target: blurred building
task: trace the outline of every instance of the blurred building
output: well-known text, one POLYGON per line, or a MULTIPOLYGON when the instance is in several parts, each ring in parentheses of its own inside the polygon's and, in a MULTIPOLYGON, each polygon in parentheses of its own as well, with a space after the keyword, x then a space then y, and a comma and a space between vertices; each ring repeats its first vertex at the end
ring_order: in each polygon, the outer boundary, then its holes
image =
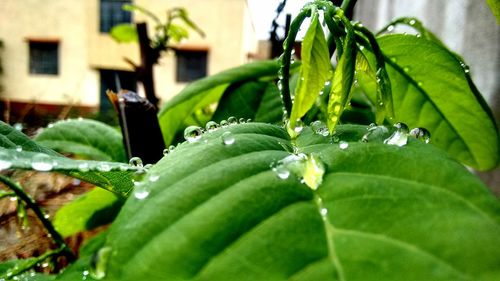
POLYGON ((117 90, 121 88, 139 91, 131 65, 126 62, 125 57, 136 64, 140 64, 138 43, 118 44, 109 35, 110 28, 118 23, 144 21, 148 23, 150 38, 154 33, 154 22, 142 14, 126 12, 121 9, 123 4, 131 3, 144 7, 165 22, 167 10, 176 7, 187 8, 190 18, 207 34, 204 39, 192 30, 188 40, 177 45, 176 51, 164 53, 155 69, 156 93, 162 101, 166 101, 181 90, 190 81, 245 63, 257 49, 257 41, 246 0, 32 0, 0 0, 0 41, 4 42, 1 52, 3 72, 0 76, 0 83, 3 87, 0 97, 3 105, 3 119, 16 115, 21 119, 28 114, 37 115, 49 114, 55 116, 72 112, 94 112, 107 107, 106 89, 117 90))

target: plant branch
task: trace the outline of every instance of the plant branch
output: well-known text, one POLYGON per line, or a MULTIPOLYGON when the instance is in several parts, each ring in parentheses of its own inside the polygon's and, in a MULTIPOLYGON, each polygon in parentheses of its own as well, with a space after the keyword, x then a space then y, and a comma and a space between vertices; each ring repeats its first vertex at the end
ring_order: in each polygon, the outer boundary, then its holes
POLYGON ((57 255, 65 250, 62 246, 60 248, 46 252, 40 256, 37 257, 24 260, 22 264, 20 265, 18 264, 14 267, 10 269, 2 276, 0 276, 0 280, 4 280, 1 278, 7 278, 7 280, 11 280, 9 278, 19 275, 31 269, 37 265, 39 263, 45 260, 50 257, 57 255))
POLYGON ((21 199, 26 205, 27 207, 31 208, 43 225, 47 231, 51 236, 53 240, 58 246, 70 262, 76 259, 74 254, 64 241, 63 237, 57 232, 51 222, 46 218, 44 213, 35 201, 26 193, 24 191, 21 186, 13 182, 9 178, 0 175, 0 181, 13 191, 17 197, 21 199))

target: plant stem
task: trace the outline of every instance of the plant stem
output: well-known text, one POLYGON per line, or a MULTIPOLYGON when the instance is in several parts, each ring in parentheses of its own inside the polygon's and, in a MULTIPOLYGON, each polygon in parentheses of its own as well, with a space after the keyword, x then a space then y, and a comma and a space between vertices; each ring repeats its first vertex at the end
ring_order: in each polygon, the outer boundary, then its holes
POLYGON ((352 10, 355 5, 357 1, 358 0, 344 0, 341 5, 341 9, 345 11, 352 10))
POLYGON ((4 280, 1 278, 6 278, 6 280, 11 280, 8 278, 11 278, 24 272, 29 270, 41 262, 52 256, 56 255, 64 251, 64 248, 60 248, 46 252, 40 256, 33 258, 32 258, 25 260, 25 263, 22 263, 21 266, 17 265, 6 272, 4 276, 0 276, 0 280, 4 280))
POLYGON ((24 191, 21 186, 13 182, 8 178, 0 175, 0 182, 4 183, 8 187, 14 192, 17 197, 24 201, 27 207, 31 208, 51 236, 53 240, 58 246, 70 262, 76 259, 74 254, 64 241, 63 237, 57 232, 51 222, 46 218, 44 213, 35 201, 26 193, 24 191))

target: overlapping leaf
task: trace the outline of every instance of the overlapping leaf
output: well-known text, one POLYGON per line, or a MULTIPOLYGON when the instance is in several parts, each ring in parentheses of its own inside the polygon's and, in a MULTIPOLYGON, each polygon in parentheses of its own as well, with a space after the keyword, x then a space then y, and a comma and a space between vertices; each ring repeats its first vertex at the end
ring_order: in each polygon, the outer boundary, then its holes
MULTIPOLYGON (((386 56, 388 64, 387 68, 391 81, 395 115, 395 120, 405 122, 411 127, 424 127, 431 132, 433 144, 448 152, 450 156, 468 165, 480 170, 488 170, 497 166, 499 159, 499 140, 495 122, 490 111, 470 79, 467 67, 452 53, 435 42, 409 35, 386 35, 378 39, 381 48, 386 56)), ((373 82, 360 76, 360 84, 374 101, 376 88, 373 82)))
POLYGON ((131 179, 137 168, 123 163, 113 162, 82 160, 76 160, 65 157, 50 149, 40 145, 30 139, 25 135, 4 123, 0 121, 0 160, 3 161, 1 169, 26 169, 31 170, 60 172, 91 183, 120 195, 121 196, 127 196, 133 186, 131 179))
POLYGON ((205 107, 219 100, 228 84, 252 80, 268 76, 276 76, 280 65, 275 61, 263 61, 248 64, 221 72, 217 74, 196 81, 190 84, 163 106, 159 113, 159 120, 166 145, 171 143, 178 129, 180 129, 186 119, 197 110, 205 107))

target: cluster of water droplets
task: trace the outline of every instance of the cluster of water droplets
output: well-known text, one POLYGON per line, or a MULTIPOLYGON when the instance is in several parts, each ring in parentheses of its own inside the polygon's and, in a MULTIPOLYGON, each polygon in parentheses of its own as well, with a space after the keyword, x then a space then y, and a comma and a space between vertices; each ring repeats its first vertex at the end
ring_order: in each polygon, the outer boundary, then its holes
POLYGON ((291 154, 280 160, 276 162, 271 164, 271 169, 276 175, 280 179, 285 180, 289 178, 292 173, 299 178, 301 183, 303 183, 313 190, 316 190, 322 182, 325 169, 323 164, 321 160, 316 156, 311 154, 309 155, 302 153, 294 153, 296 154, 291 154))
POLYGON ((430 143, 430 134, 428 130, 424 128, 414 128, 410 130, 406 124, 401 122, 396 122, 393 126, 395 129, 393 133, 388 137, 387 136, 389 133, 389 129, 384 126, 378 126, 374 124, 370 124, 368 128, 368 132, 362 137, 361 142, 383 142, 384 144, 393 145, 401 147, 407 145, 409 137, 413 137, 425 143, 430 143))
MULTIPOLYGON (((235 117, 230 117, 226 120, 223 120, 219 123, 212 121, 207 122, 205 128, 197 126, 188 126, 184 131, 184 139, 190 143, 198 142, 202 138, 204 134, 216 131, 221 128, 227 128, 234 125, 247 123, 251 122, 251 119, 240 118, 238 119, 235 117)), ((225 131, 221 136, 222 143, 225 145, 232 145, 235 141, 234 135, 229 131, 225 131)), ((171 151, 169 148, 169 152, 171 151)))

